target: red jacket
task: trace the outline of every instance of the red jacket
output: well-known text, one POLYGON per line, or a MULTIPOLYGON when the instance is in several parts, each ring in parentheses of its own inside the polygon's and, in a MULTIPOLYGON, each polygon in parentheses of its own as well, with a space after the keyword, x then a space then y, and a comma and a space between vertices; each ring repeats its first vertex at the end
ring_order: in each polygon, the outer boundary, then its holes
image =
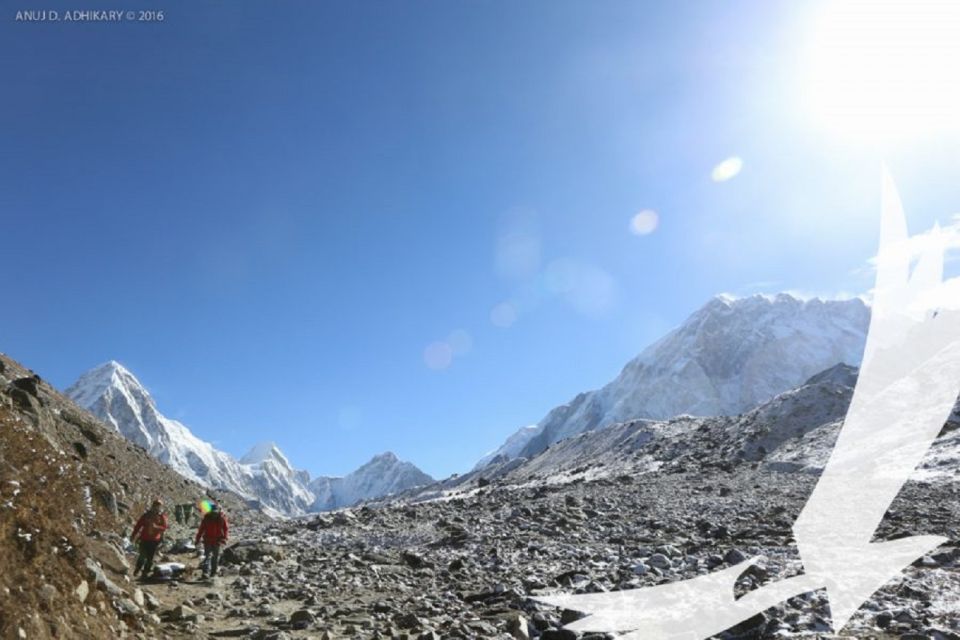
POLYGON ((195 538, 195 543, 199 542, 202 537, 205 544, 221 544, 227 541, 228 535, 228 523, 225 515, 222 513, 209 513, 205 515, 201 522, 195 538))
POLYGON ((136 540, 138 535, 140 540, 147 542, 156 542, 161 540, 164 532, 168 527, 168 522, 167 515, 164 513, 148 511, 139 518, 131 534, 131 540, 136 540))

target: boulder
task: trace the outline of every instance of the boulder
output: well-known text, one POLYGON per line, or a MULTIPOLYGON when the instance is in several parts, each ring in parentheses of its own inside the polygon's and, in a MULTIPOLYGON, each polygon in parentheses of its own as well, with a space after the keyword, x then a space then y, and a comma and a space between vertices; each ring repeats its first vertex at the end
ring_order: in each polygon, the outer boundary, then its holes
POLYGON ((314 623, 316 619, 313 613, 307 609, 302 609, 295 611, 290 615, 289 622, 296 629, 305 629, 314 623))
POLYGON ((738 549, 732 549, 726 553, 724 557, 725 562, 730 565, 735 565, 744 562, 747 558, 745 553, 738 549))
POLYGON ((522 615, 518 614, 516 615, 512 615, 507 621, 507 630, 515 640, 529 640, 530 636, 528 620, 522 615))
POLYGON ((35 398, 39 398, 39 378, 35 376, 19 378, 10 383, 11 389, 18 389, 23 391, 35 398))
POLYGON ((225 548, 221 555, 221 562, 224 564, 244 564, 249 562, 262 560, 267 557, 277 560, 282 560, 284 557, 284 550, 279 546, 266 543, 250 541, 241 541, 225 548))
POLYGON ((106 591, 110 596, 119 597, 125 595, 123 591, 105 575, 104 571, 93 559, 88 557, 85 561, 85 566, 88 573, 88 578, 96 584, 97 588, 106 591))
POLYGON ((647 558, 646 565, 663 570, 671 568, 671 562, 667 556, 661 553, 656 553, 647 558))
POLYGON ((172 620, 177 621, 195 621, 198 615, 196 611, 189 607, 181 604, 169 611, 167 617, 172 620))

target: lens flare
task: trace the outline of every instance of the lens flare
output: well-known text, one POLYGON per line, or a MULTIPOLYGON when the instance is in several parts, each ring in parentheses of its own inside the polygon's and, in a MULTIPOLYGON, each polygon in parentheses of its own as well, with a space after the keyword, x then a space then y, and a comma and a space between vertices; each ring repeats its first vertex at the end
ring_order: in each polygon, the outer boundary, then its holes
POLYGON ((452 363, 454 353, 450 345, 445 342, 439 341, 429 344, 424 351, 423 357, 425 363, 430 369, 439 370, 447 369, 452 363))
POLYGON ((711 179, 715 182, 725 182, 733 178, 739 174, 743 166, 743 162, 741 158, 736 156, 731 156, 718 164, 714 167, 711 173, 711 179))
POLYGON ((637 213, 631 218, 629 227, 632 234, 640 236, 648 235, 657 229, 659 222, 659 217, 656 211, 649 209, 644 209, 637 213))
POLYGON ((513 325, 517 320, 517 311, 513 304, 509 302, 504 302, 495 306, 490 313, 491 322, 496 326, 500 328, 507 328, 513 325))

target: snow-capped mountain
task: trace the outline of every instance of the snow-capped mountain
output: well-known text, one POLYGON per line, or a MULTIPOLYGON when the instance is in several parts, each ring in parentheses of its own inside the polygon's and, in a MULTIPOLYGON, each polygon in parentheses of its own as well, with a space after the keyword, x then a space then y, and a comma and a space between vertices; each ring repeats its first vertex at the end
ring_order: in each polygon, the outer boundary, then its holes
POLYGON ((278 510, 287 515, 296 515, 304 512, 312 502, 313 496, 307 487, 310 477, 308 472, 295 469, 275 443, 265 442, 254 446, 248 453, 241 458, 240 464, 247 474, 246 488, 265 506, 278 510))
POLYGON ((433 482, 433 478, 424 473, 411 463, 400 461, 393 453, 387 452, 376 456, 356 470, 343 477, 332 477, 322 476, 313 480, 309 486, 316 497, 311 510, 318 511, 329 510, 351 505, 363 500, 388 495, 433 482))
POLYGON ((422 483, 427 476, 410 463, 401 462, 392 454, 383 454, 344 478, 318 478, 320 488, 330 480, 337 490, 327 489, 318 497, 311 488, 311 479, 308 472, 294 468, 279 448, 272 442, 257 444, 240 461, 197 437, 183 424, 160 413, 153 398, 134 375, 117 362, 111 361, 86 373, 66 391, 68 397, 184 476, 212 488, 230 490, 274 513, 286 515, 299 515, 310 511, 314 504, 330 504, 334 494, 336 506, 346 506, 362 498, 376 497, 422 483))
POLYGON ((66 395, 79 405, 85 408, 133 442, 143 447, 152 455, 188 478, 215 488, 228 488, 243 494, 245 474, 235 459, 195 436, 186 426, 161 414, 151 396, 135 376, 116 361, 111 361, 85 373, 77 382, 66 390, 66 395))
MULTIPOLYGON (((838 364, 812 377, 796 388, 784 392, 745 413, 735 416, 696 417, 685 415, 661 421, 637 419, 578 434, 557 443, 531 459, 493 460, 486 466, 432 488, 433 493, 475 482, 479 477, 517 484, 536 482, 563 482, 586 477, 616 477, 673 468, 728 468, 739 463, 761 464, 764 468, 780 472, 820 473, 830 457, 854 392, 859 370, 848 365, 838 364)), ((960 459, 960 403, 959 399, 954 411, 913 476, 915 480, 931 480, 954 476, 960 459)))
POLYGON ((633 419, 661 420, 684 414, 705 416, 738 415, 800 384, 817 373, 839 363, 859 366, 871 313, 862 300, 801 300, 787 294, 736 299, 728 296, 716 296, 681 325, 650 346, 626 365, 617 378, 599 390, 582 393, 566 404, 554 408, 534 428, 526 427, 511 436, 502 446, 482 459, 477 467, 516 457, 532 457, 557 442, 573 435, 633 419))

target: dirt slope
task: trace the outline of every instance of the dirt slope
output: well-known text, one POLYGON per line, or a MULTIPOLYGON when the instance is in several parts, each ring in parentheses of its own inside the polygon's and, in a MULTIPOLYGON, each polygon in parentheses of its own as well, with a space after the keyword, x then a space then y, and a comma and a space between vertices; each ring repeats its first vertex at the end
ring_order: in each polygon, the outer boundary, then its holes
MULTIPOLYGON (((0 638, 78 638, 157 637, 158 619, 143 591, 129 578, 131 556, 125 540, 138 516, 155 496, 164 498, 174 527, 168 533, 168 541, 191 536, 192 526, 174 524, 173 505, 193 503, 209 494, 206 489, 182 477, 79 408, 30 371, 0 353, 0 638)), ((263 518, 232 495, 217 495, 236 522, 263 518)))

